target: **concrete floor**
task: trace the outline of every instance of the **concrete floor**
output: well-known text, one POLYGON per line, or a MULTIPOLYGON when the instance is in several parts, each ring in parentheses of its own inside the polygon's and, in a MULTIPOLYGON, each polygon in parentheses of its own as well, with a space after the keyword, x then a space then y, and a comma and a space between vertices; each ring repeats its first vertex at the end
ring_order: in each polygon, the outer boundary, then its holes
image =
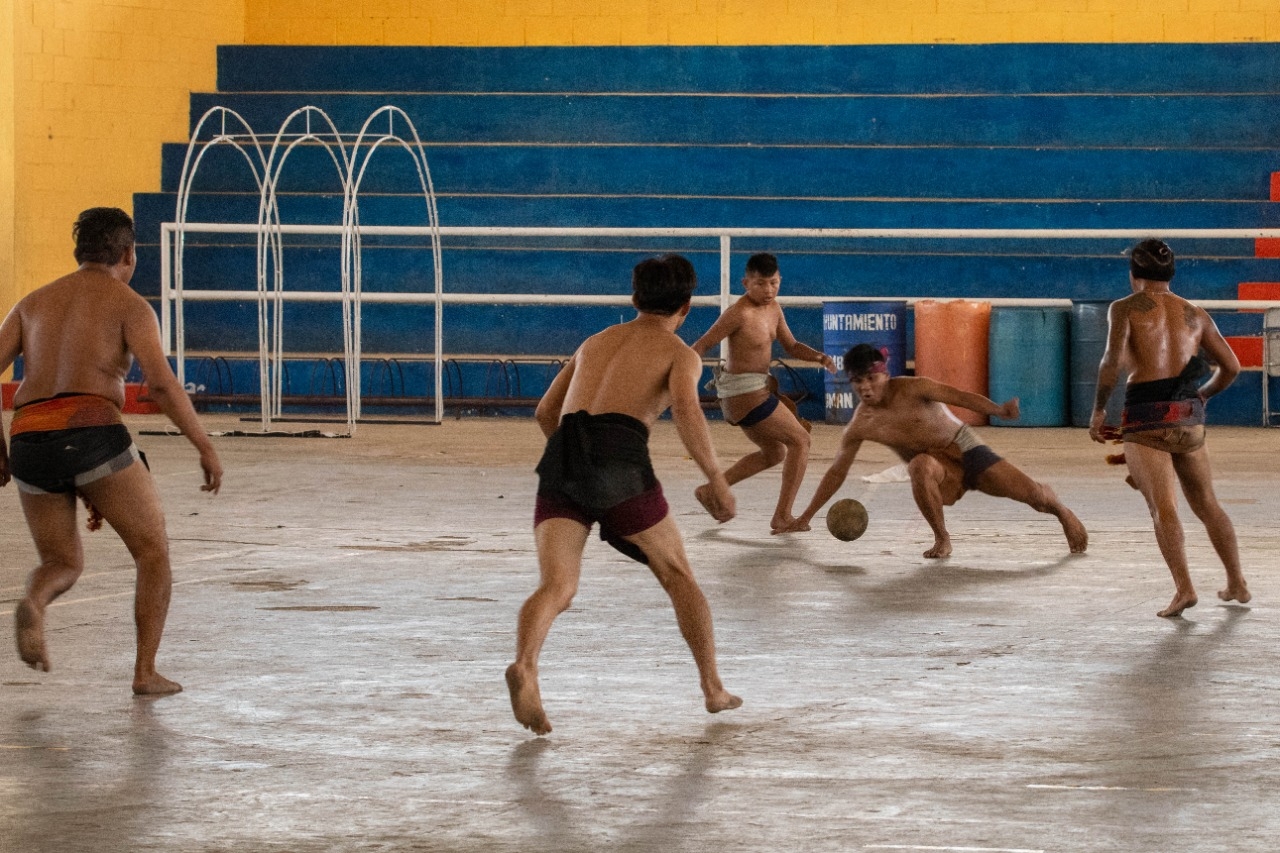
MULTIPOLYGON (((9 650, 0 668, 0 849, 18 851, 705 851, 1275 851, 1280 822, 1273 800, 1280 780, 1279 533, 1280 430, 1213 428, 1210 439, 1220 495, 1234 519, 1255 601, 1244 607, 1216 602, 1222 574, 1199 524, 1188 522, 1188 545, 1202 604, 1176 621, 1153 616, 1173 594, 1142 503, 1081 430, 980 429, 999 452, 1056 488, 1091 530, 1089 554, 1071 558, 1054 520, 1007 501, 971 495, 949 513, 956 553, 944 562, 919 557, 931 540, 905 485, 850 482, 843 493, 866 502, 872 525, 861 541, 841 544, 823 530, 782 538, 767 535, 779 477, 773 471, 738 486, 739 518, 718 528, 691 499, 698 477, 667 423, 655 432, 655 460, 714 613, 725 685, 745 698, 744 708, 713 717, 703 713, 694 669, 663 593, 644 569, 591 540, 579 599, 554 627, 543 656, 543 697, 556 731, 535 739, 513 721, 501 673, 513 654, 515 613, 537 580, 530 526, 539 438, 532 422, 473 419, 436 426, 363 426, 354 440, 218 438, 227 473, 220 497, 200 494, 195 456, 181 438, 141 435, 166 501, 177 582, 160 668, 187 688, 177 697, 140 701, 130 696, 132 562, 110 531, 86 535, 87 574, 48 614, 53 673, 33 673, 9 650)), ((0 633, 12 635, 12 608, 35 557, 12 486, 3 491, 0 633)), ((804 501, 834 452, 837 428, 818 426, 804 501)), ((739 432, 717 423, 712 432, 727 463, 747 447, 739 432)), ((892 462, 881 448, 870 449, 854 474, 874 473, 892 462)), ((210 419, 211 430, 254 428, 230 419, 210 419)), ((159 420, 135 417, 135 429, 157 429, 159 420)))

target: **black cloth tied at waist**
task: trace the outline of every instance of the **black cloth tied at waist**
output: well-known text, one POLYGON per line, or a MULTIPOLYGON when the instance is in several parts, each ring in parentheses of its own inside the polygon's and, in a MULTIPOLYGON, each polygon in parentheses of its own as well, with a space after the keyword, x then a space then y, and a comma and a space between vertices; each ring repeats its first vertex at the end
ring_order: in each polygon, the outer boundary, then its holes
POLYGON ((606 510, 651 488, 655 482, 648 449, 649 430, 642 422, 630 416, 617 413, 591 414, 583 410, 565 415, 549 440, 536 470, 540 477, 539 491, 554 491, 564 494, 584 507, 596 511, 606 510))
POLYGON ((1200 380, 1212 372, 1209 362, 1199 355, 1193 355, 1181 372, 1175 377, 1138 383, 1131 383, 1126 387, 1125 405, 1178 401, 1195 399, 1199 397, 1200 380))

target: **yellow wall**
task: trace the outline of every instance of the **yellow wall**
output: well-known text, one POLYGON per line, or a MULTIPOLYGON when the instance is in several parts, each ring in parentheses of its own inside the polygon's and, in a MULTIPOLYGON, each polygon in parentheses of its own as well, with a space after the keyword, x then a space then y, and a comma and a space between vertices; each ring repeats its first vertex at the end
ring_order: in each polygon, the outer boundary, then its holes
MULTIPOLYGON (((19 292, 14 277, 14 228, 13 211, 15 199, 14 170, 14 63, 0 59, 0 312, 6 312, 16 299, 19 292)), ((13 56, 13 0, 0 0, 0 57, 13 56)))
POLYGON ((13 279, 4 308, 11 304, 13 292, 25 293, 72 268, 70 228, 78 211, 91 206, 110 205, 132 210, 132 193, 159 189, 160 143, 186 138, 189 92, 215 87, 216 45, 242 42, 246 0, 4 0, 5 22, 12 22, 13 60, 8 73, 12 79, 13 152, 8 158, 14 175, 13 257, 13 279))
POLYGON ((1280 0, 247 0, 245 38, 249 44, 514 45, 680 45, 1068 42, 1155 42, 1280 41, 1280 0))

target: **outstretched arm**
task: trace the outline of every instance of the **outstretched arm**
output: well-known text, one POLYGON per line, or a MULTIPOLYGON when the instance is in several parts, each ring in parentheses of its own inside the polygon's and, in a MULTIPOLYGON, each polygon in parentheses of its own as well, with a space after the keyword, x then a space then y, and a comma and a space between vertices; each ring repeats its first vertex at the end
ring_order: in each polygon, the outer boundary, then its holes
POLYGON ((791 332, 783 314, 779 310, 779 321, 777 329, 777 339, 782 348, 791 358, 820 364, 830 373, 834 375, 837 371, 834 359, 830 355, 798 341, 791 332))
POLYGON ((701 410, 697 386, 702 370, 701 360, 693 351, 682 347, 673 362, 668 379, 668 391, 670 396, 672 417, 682 442, 695 462, 707 478, 710 487, 709 499, 704 502, 712 516, 719 522, 729 521, 736 513, 736 502, 716 458, 707 421, 701 410))
POLYGON ((145 377, 149 395, 199 452, 204 479, 201 490, 216 493, 220 490, 222 466, 185 390, 178 381, 163 351, 160 338, 158 319, 147 303, 139 297, 126 314, 124 332, 126 346, 135 358, 145 377))
POLYGON ((913 386, 918 394, 925 399, 968 409, 984 415, 999 417, 1010 420, 1016 420, 1020 415, 1019 401, 1016 397, 999 404, 982 395, 962 390, 948 384, 921 377, 913 386))
POLYGON ((862 443, 862 439, 855 437, 847 427, 841 439, 841 444, 834 460, 829 468, 824 474, 808 506, 789 528, 795 530, 807 530, 814 516, 838 491, 845 481, 862 443))

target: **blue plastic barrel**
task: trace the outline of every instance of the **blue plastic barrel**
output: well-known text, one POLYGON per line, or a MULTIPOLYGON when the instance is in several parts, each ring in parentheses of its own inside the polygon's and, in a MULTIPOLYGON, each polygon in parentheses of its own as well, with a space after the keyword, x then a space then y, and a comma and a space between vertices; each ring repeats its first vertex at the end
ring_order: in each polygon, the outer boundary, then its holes
POLYGON ((848 423, 856 406, 856 400, 843 366, 843 356, 854 344, 865 343, 887 352, 887 364, 891 377, 905 373, 907 303, 900 301, 872 301, 832 300, 823 303, 823 350, 836 361, 837 375, 824 373, 826 423, 848 423))
POLYGON ((990 424, 1004 426, 1048 427, 1065 426, 1068 422, 1068 373, 1069 311, 1064 308, 1042 307, 996 307, 992 308, 989 335, 989 397, 998 403, 1014 397, 1019 397, 1021 417, 1016 421, 992 417, 990 424))
MULTIPOLYGON (((1098 367, 1106 348, 1109 301, 1081 301, 1073 303, 1071 311, 1070 396, 1071 426, 1088 427, 1091 418, 1096 390, 1098 367)), ((1108 423, 1119 424, 1123 407, 1123 377, 1122 375, 1106 407, 1108 423)))

